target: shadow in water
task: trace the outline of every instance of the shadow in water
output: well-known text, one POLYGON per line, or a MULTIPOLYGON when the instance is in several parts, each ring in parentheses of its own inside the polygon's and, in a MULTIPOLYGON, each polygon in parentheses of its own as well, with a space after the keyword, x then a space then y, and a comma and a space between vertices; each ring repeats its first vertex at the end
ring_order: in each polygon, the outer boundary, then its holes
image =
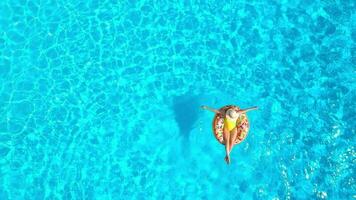
POLYGON ((194 96, 185 95, 183 96, 175 97, 173 100, 173 109, 175 117, 175 119, 177 123, 179 128, 180 134, 182 137, 182 148, 184 155, 188 155, 186 154, 190 152, 190 147, 189 136, 198 118, 200 104, 199 103, 199 98, 198 98, 194 96))

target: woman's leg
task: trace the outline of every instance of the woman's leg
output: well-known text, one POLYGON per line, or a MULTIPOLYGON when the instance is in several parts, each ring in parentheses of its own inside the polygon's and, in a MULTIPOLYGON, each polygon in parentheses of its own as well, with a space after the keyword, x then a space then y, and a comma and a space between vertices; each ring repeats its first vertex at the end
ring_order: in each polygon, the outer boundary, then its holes
POLYGON ((224 127, 223 134, 223 136, 225 144, 226 155, 225 159, 228 164, 230 161, 229 154, 230 150, 229 152, 230 146, 230 134, 228 130, 224 127))
POLYGON ((229 153, 230 153, 232 149, 235 144, 235 143, 237 136, 237 128, 235 127, 231 132, 229 142, 230 142, 229 149, 229 153))

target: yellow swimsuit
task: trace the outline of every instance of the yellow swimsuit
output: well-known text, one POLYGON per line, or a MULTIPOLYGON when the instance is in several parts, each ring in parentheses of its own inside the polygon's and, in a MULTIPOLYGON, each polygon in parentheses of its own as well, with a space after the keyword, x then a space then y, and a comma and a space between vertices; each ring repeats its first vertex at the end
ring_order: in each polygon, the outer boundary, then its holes
POLYGON ((236 126, 236 120, 232 120, 226 117, 225 117, 224 121, 224 125, 227 126, 228 131, 229 131, 233 130, 236 126))

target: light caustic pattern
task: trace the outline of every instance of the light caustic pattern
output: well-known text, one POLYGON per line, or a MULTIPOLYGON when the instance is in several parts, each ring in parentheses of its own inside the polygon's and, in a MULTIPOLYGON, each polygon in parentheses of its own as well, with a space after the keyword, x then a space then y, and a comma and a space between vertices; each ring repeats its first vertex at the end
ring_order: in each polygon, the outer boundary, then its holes
POLYGON ((275 199, 355 199, 355 96, 356 30, 355 2, 350 0, 292 1, 184 1, 178 2, 156 1, 55 1, 1 0, 0 5, 0 199, 275 199), (224 148, 214 138, 211 128, 212 113, 198 109, 203 104, 217 108, 229 104, 235 104, 242 107, 259 106, 259 110, 248 114, 251 126, 248 138, 234 149, 231 156, 232 164, 228 167, 224 162, 224 148))

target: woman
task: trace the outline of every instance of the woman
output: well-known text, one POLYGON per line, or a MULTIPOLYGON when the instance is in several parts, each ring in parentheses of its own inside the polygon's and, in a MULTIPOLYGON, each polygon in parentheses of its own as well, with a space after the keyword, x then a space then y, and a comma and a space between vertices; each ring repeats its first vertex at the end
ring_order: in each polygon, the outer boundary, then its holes
MULTIPOLYGON (((229 165, 230 161, 230 153, 235 144, 236 137, 238 137, 237 132, 236 122, 240 115, 249 111, 258 109, 258 107, 253 107, 246 109, 240 109, 236 106, 232 107, 225 111, 221 109, 222 110, 217 110, 209 107, 207 106, 201 106, 202 109, 208 110, 213 112, 217 114, 221 114, 222 117, 223 115, 224 121, 223 137, 225 146, 226 153, 225 160, 229 165)), ((237 138, 241 140, 244 138, 237 138)))

